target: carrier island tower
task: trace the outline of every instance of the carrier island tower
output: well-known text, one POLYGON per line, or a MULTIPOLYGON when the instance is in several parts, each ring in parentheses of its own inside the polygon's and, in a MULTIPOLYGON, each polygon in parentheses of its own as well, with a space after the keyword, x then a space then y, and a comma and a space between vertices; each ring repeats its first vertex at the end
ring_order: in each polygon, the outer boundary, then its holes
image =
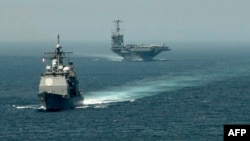
POLYGON ((111 40, 112 38, 111 50, 115 53, 124 58, 125 61, 152 61, 154 57, 163 51, 170 51, 170 48, 166 46, 163 44, 139 44, 141 45, 133 44, 124 44, 124 35, 120 33, 120 25, 121 20, 117 19, 119 20, 115 20, 114 22, 116 26, 116 30, 113 32, 112 33, 111 40))

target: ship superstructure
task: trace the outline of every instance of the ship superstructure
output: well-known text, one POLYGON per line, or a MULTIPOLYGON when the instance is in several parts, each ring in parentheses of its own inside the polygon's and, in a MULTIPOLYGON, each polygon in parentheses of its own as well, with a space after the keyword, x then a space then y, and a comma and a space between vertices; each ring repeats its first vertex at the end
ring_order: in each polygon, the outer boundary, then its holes
POLYGON ((111 38, 112 42, 111 46, 111 50, 115 53, 124 58, 124 60, 129 61, 152 61, 154 57, 163 51, 170 51, 170 48, 166 46, 163 44, 139 44, 141 45, 133 44, 124 44, 124 35, 120 33, 120 24, 121 20, 115 20, 116 28, 116 29, 112 34, 111 38))
POLYGON ((45 52, 46 55, 51 64, 46 66, 46 70, 45 71, 41 76, 39 88, 39 92, 38 96, 42 104, 46 110, 57 110, 73 108, 75 107, 83 104, 83 96, 78 87, 78 80, 76 74, 74 70, 73 63, 69 61, 69 58, 66 56, 70 54, 73 52, 66 52, 62 51, 62 47, 60 46, 59 35, 58 33, 57 39, 58 39, 56 47, 54 51, 55 52, 45 52), (66 66, 63 61, 66 58, 68 58, 68 64, 66 66))

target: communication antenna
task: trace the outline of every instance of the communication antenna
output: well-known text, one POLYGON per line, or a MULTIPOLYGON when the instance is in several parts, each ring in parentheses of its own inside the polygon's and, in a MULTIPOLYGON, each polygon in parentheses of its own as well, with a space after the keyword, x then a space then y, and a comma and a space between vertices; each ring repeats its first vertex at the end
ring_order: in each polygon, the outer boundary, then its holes
POLYGON ((61 48, 60 43, 60 34, 58 34, 57 37, 57 43, 56 48, 59 48, 57 49, 61 48))
POLYGON ((57 40, 57 44, 60 44, 60 39, 59 41, 60 35, 58 33, 57 40))

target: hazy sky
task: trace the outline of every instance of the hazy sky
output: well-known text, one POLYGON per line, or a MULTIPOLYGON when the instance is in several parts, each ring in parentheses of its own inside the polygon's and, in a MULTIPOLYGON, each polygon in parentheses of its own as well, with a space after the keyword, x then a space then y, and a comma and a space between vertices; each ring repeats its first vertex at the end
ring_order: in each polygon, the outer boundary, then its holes
POLYGON ((125 36, 125 41, 147 41, 151 42, 168 41, 232 41, 238 42, 250 40, 250 0, 0 0, 0 41, 52 41, 56 39, 56 34, 60 33, 63 40, 72 41, 105 41, 110 42, 110 37, 112 29, 114 29, 114 24, 112 21, 119 18, 123 21, 121 28, 125 36))

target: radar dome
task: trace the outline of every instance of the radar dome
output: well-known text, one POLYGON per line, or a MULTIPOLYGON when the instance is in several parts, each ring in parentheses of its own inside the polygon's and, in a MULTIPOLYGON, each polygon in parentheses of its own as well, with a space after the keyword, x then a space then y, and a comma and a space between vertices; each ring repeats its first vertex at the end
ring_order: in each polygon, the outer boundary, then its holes
POLYGON ((57 43, 56 48, 61 48, 60 44, 58 44, 57 43))

